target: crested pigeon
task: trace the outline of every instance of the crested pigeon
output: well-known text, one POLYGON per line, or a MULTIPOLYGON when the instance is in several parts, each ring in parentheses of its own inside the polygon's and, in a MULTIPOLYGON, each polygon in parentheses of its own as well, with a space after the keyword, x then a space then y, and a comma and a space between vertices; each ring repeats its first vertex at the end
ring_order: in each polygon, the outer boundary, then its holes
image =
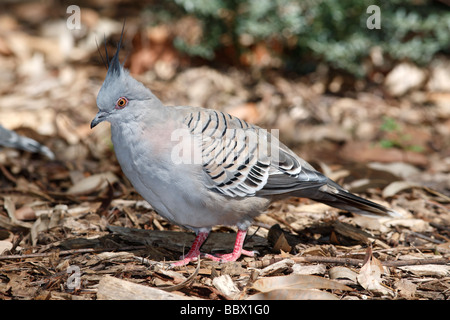
POLYGON ((51 160, 55 159, 54 153, 47 147, 28 137, 22 136, 11 130, 9 130, 0 125, 0 145, 6 147, 12 148, 19 149, 35 153, 40 153, 44 155, 51 160))
POLYGON ((103 121, 110 122, 112 140, 117 159, 124 173, 139 194, 152 205, 155 211, 169 221, 195 231, 196 237, 190 251, 171 266, 180 266, 196 260, 200 254, 200 248, 206 239, 212 227, 216 225, 229 225, 238 227, 235 245, 232 253, 220 255, 205 254, 206 257, 218 261, 235 261, 242 255, 254 256, 254 252, 243 249, 244 240, 252 219, 263 212, 273 200, 291 196, 308 198, 341 209, 360 214, 387 216, 397 216, 396 212, 383 206, 350 193, 321 173, 279 141, 276 136, 257 126, 220 111, 198 107, 182 106, 166 106, 144 85, 132 77, 119 61, 119 54, 123 33, 115 53, 110 61, 107 55, 107 74, 97 97, 98 112, 91 123, 91 129, 103 121))

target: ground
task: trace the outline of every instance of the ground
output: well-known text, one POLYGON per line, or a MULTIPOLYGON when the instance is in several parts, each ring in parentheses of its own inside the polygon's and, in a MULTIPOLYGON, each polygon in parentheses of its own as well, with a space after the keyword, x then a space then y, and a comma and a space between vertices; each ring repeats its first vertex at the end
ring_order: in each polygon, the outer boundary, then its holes
MULTIPOLYGON (((136 23, 129 20, 127 36, 134 39, 145 36, 162 43, 157 49, 134 43, 127 61, 135 77, 146 84, 167 105, 194 105, 220 109, 279 133, 280 139, 317 168, 353 192, 397 210, 402 217, 376 219, 361 217, 304 199, 290 199, 273 203, 267 211, 256 219, 247 236, 245 248, 259 251, 256 257, 243 257, 236 262, 220 263, 206 260, 170 270, 167 264, 187 251, 194 237, 192 233, 161 218, 134 190, 120 170, 110 140, 108 123, 90 130, 89 125, 97 110, 95 99, 106 72, 99 57, 92 31, 99 21, 112 23, 107 36, 114 44, 120 34, 121 25, 93 13, 90 28, 77 38, 65 28, 64 21, 39 21, 40 29, 32 33, 16 16, 0 15, 0 26, 9 32, 0 34, 0 124, 39 141, 54 151, 56 159, 50 160, 41 155, 5 148, 0 151, 0 299, 103 299, 118 298, 108 285, 115 280, 121 280, 123 298, 277 299, 416 299, 445 300, 450 298, 450 92, 446 80, 435 76, 433 65, 418 70, 425 74, 423 80, 406 88, 391 87, 389 80, 371 86, 362 80, 353 80, 348 88, 346 76, 322 68, 310 75, 294 75, 276 70, 242 69, 232 66, 212 67, 204 62, 193 62, 175 51, 165 40, 168 31, 161 27, 139 29, 136 23), (64 51, 61 43, 69 43, 70 51, 64 51)), ((204 252, 226 252, 232 249, 236 228, 217 226, 203 247, 204 252)), ((450 67, 450 58, 443 56, 436 59, 445 69, 450 67)), ((403 77, 410 77, 411 69, 403 68, 404 72, 403 77)))

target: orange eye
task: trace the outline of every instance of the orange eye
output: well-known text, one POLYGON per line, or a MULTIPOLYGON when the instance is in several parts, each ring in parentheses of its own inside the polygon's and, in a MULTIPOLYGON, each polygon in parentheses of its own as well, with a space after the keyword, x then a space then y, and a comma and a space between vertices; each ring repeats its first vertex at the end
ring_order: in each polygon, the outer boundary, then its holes
POLYGON ((122 97, 118 99, 115 106, 115 109, 122 109, 127 106, 128 102, 127 98, 123 97, 122 97))

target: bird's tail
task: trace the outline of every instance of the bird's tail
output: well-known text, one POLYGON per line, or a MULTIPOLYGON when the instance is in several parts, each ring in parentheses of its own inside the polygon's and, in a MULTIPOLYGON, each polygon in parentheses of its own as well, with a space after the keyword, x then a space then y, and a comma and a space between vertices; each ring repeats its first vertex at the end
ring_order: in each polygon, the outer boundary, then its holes
POLYGON ((17 134, 15 131, 9 130, 1 126, 0 127, 0 136, 1 138, 0 145, 7 147, 24 150, 26 151, 43 154, 52 160, 56 157, 51 150, 47 147, 30 138, 17 134))
POLYGON ((308 195, 309 198, 336 208, 345 210, 362 215, 377 216, 386 216, 397 217, 401 215, 393 210, 371 201, 362 198, 345 190, 332 180, 329 180, 327 184, 325 184, 316 190, 313 195, 308 195))

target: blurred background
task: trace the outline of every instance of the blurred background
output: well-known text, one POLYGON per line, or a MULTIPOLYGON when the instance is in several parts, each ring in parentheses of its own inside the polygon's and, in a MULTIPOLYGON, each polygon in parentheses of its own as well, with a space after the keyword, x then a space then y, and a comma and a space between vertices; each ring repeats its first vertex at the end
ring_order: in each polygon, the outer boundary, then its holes
POLYGON ((75 160, 91 153, 98 157, 109 148, 105 126, 92 132, 88 126, 96 111, 95 98, 106 72, 101 55, 105 56, 103 45, 105 40, 111 56, 114 52, 124 21, 126 21, 124 47, 121 57, 133 75, 148 86, 168 105, 185 104, 221 109, 265 127, 279 129, 281 137, 289 146, 300 149, 302 155, 309 160, 319 159, 329 164, 344 160, 360 162, 375 161, 405 161, 424 168, 430 165, 434 155, 448 167, 450 124, 450 11, 447 1, 408 0, 384 2, 378 12, 368 10, 370 1, 355 0, 339 3, 334 1, 254 0, 236 1, 214 0, 140 1, 118 0, 78 1, 41 1, 7 0, 0 3, 0 94, 0 123, 9 129, 22 128, 32 129, 32 135, 42 135, 40 141, 55 150, 60 160, 75 160), (368 28, 376 22, 379 28, 368 28), (70 10, 74 4, 79 10, 70 10), (95 140, 94 147, 88 145, 95 140))
MULTIPOLYGON (((89 124, 97 111, 96 97, 106 73, 104 62, 106 52, 113 56, 125 21, 124 45, 120 57, 134 77, 146 84, 166 105, 189 105, 220 109, 266 128, 280 130, 281 139, 307 160, 329 173, 346 165, 352 169, 338 178, 360 179, 372 174, 365 164, 401 162, 393 174, 403 177, 419 171, 428 174, 419 178, 449 195, 450 149, 450 8, 446 1, 395 0, 371 10, 369 1, 355 0, 339 3, 334 1, 254 0, 236 1, 214 0, 138 1, 124 0, 64 1, 48 0, 42 1, 8 0, 0 3, 0 125, 40 141, 55 153, 57 161, 49 162, 36 155, 31 158, 41 171, 26 165, 23 152, 4 151, 1 162, 28 183, 41 182, 43 190, 64 191, 81 177, 110 169, 120 175, 111 145, 108 124, 90 131, 89 124)), ((2 185, 17 184, 17 180, 2 177, 2 185)), ((386 185, 390 180, 374 179, 379 182, 362 187, 386 185)))
MULTIPOLYGON (((431 243, 449 243, 450 231, 450 9, 448 0, 384 0, 374 7, 372 1, 356 0, 338 1, 316 0, 173 0, 135 1, 131 0, 59 1, 1 0, 0 5, 0 125, 38 141, 54 152, 55 159, 11 148, 0 149, 0 253, 48 252, 52 248, 75 250, 79 248, 119 246, 122 242, 106 228, 111 225, 154 230, 180 230, 153 213, 140 199, 122 173, 114 155, 108 123, 91 130, 90 123, 97 111, 96 97, 106 74, 104 56, 114 54, 125 21, 124 39, 120 57, 133 76, 147 86, 167 105, 188 105, 219 109, 266 128, 279 130, 281 140, 317 168, 350 190, 393 207, 408 218, 387 227, 362 221, 357 228, 371 228, 387 246, 422 245, 413 232, 422 232, 431 243)), ((325 206, 306 206, 309 201, 296 199, 274 204, 258 221, 268 226, 277 223, 302 235, 305 246, 317 243, 349 244, 355 242, 334 229, 334 238, 324 231, 303 231, 320 222, 329 223, 338 217, 337 211, 325 206)), ((23 289, 25 274, 18 272, 14 283, 12 271, 0 278, 0 297, 36 297, 40 284, 23 289)), ((178 240, 174 236, 161 246, 151 246, 141 255, 156 260, 175 259, 181 254, 178 240)), ((33 264, 27 272, 29 282, 40 280, 33 264)), ((58 271, 56 260, 43 265, 54 274, 58 271)), ((74 264, 84 265, 83 257, 73 256, 74 264)), ((267 230, 263 227, 258 233, 266 238, 267 230)), ((19 270, 11 259, 11 270, 19 270)))
MULTIPOLYGON (((29 183, 39 180, 45 190, 64 191, 80 177, 112 169, 119 174, 109 136, 109 124, 90 130, 89 125, 97 110, 96 97, 106 73, 104 61, 107 52, 112 57, 119 40, 122 27, 126 21, 121 59, 137 79, 145 83, 167 105, 189 105, 220 109, 266 128, 280 130, 281 139, 303 157, 329 173, 343 165, 352 164, 347 176, 353 179, 369 173, 354 164, 401 162, 395 173, 403 177, 419 170, 430 175, 419 177, 447 194, 450 166, 450 8, 446 1, 395 0, 373 9, 368 1, 356 0, 339 3, 334 1, 254 0, 236 1, 214 0, 140 1, 122 0, 66 1, 47 0, 42 1, 8 0, 0 3, 0 124, 39 141, 55 152, 57 161, 49 162, 38 156, 31 156, 43 171, 33 176, 35 169, 19 159, 24 153, 5 150, 1 162, 29 183)), ((17 183, 16 179, 3 177, 2 184, 17 183)))

